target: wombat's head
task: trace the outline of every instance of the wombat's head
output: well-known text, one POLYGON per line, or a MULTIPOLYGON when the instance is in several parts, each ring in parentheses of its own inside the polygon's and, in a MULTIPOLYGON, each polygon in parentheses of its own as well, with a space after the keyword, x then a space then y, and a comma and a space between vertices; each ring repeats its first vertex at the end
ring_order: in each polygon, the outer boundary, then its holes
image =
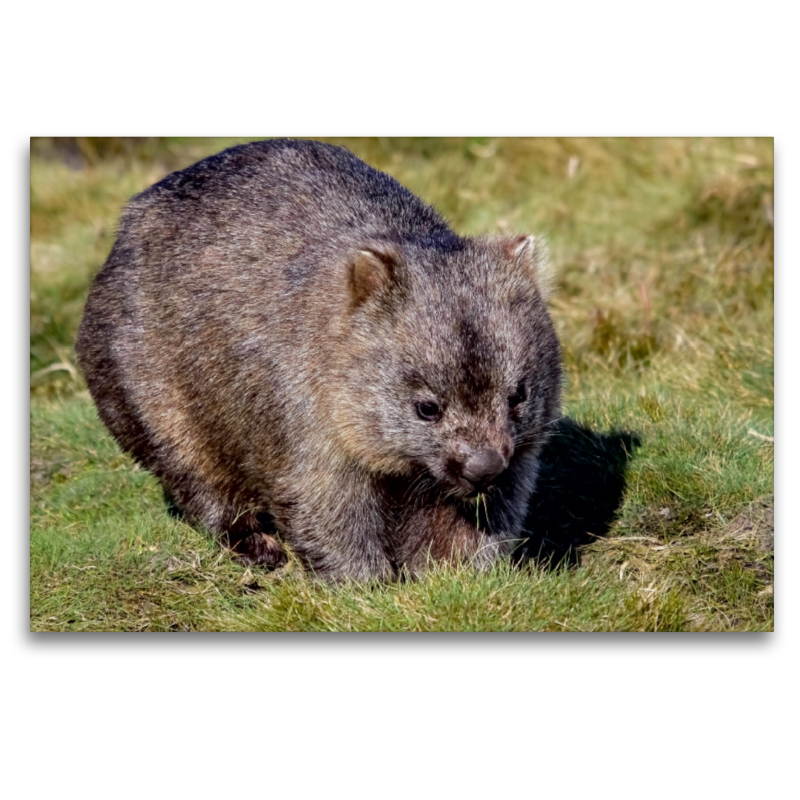
POLYGON ((538 452, 559 412, 561 380, 560 349, 546 306, 546 252, 542 243, 533 237, 464 240, 454 238, 445 242, 369 242, 350 256, 346 269, 349 301, 346 354, 339 373, 343 381, 339 418, 360 458, 377 471, 413 475, 427 469, 450 494, 465 497, 487 490, 521 452, 538 452))

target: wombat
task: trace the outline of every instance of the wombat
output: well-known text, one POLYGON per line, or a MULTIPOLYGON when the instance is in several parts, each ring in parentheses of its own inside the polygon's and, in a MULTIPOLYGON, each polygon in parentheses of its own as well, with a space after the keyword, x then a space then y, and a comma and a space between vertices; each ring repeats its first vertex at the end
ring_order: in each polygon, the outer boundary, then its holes
POLYGON ((336 580, 383 579, 422 572, 431 561, 471 561, 480 568, 514 549, 536 481, 538 456, 560 411, 561 351, 546 306, 546 249, 535 236, 461 238, 436 211, 387 175, 373 169, 345 149, 313 141, 275 140, 236 146, 171 175, 132 199, 124 212, 115 244, 89 295, 76 344, 79 361, 100 416, 120 445, 160 479, 167 495, 189 521, 207 527, 246 562, 277 566, 287 559, 282 543, 288 544, 308 569, 336 580))

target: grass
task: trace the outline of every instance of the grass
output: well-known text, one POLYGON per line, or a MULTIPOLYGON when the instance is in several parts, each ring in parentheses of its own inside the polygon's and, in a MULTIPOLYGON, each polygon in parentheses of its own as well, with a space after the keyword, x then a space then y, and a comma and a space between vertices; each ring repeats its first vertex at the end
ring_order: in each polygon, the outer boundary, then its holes
POLYGON ((72 345, 89 283, 111 247, 120 209, 128 198, 168 173, 234 142, 230 140, 33 140, 31 159, 31 630, 773 630, 773 151, 771 139, 473 139, 336 140, 437 206, 461 233, 543 231, 551 241, 557 278, 552 313, 564 347, 567 377, 565 412, 595 429, 634 429, 643 441, 630 464, 626 496, 609 534, 582 548, 577 566, 516 568, 503 564, 480 576, 463 569, 438 569, 424 580, 400 585, 330 587, 304 575, 294 562, 275 574, 239 565, 203 533, 169 516, 157 482, 120 452, 97 418, 75 365, 72 345))

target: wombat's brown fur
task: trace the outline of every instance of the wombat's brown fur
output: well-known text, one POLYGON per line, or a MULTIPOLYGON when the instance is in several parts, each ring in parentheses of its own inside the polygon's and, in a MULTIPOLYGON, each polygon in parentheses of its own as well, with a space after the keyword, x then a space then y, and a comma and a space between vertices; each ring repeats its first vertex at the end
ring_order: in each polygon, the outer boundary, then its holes
POLYGON ((559 346, 545 306, 541 275, 545 253, 534 237, 460 238, 436 212, 388 176, 367 166, 347 150, 315 142, 277 140, 235 147, 164 179, 129 202, 113 249, 89 295, 77 342, 79 361, 102 419, 123 447, 158 477, 177 507, 191 520, 209 527, 247 561, 275 565, 286 559, 280 541, 287 542, 311 570, 337 578, 382 578, 423 569, 427 559, 471 559, 480 566, 513 549, 536 481, 538 454, 558 413, 561 378, 559 346))

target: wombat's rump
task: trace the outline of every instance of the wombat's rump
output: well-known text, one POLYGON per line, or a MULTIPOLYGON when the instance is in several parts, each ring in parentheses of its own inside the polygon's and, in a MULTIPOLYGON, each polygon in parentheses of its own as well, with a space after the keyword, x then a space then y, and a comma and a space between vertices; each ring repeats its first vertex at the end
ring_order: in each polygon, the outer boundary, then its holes
POLYGON ((545 253, 534 237, 461 238, 435 212, 390 177, 371 168, 344 149, 310 141, 276 140, 235 147, 171 175, 133 199, 125 211, 116 242, 89 295, 76 346, 80 364, 102 420, 121 445, 159 478, 174 503, 190 520, 208 527, 248 561, 276 565, 286 557, 280 542, 287 542, 309 568, 335 578, 367 579, 423 569, 429 559, 469 559, 482 566, 514 548, 536 479, 538 454, 558 413, 561 377, 559 345, 546 310, 541 275, 545 253))

